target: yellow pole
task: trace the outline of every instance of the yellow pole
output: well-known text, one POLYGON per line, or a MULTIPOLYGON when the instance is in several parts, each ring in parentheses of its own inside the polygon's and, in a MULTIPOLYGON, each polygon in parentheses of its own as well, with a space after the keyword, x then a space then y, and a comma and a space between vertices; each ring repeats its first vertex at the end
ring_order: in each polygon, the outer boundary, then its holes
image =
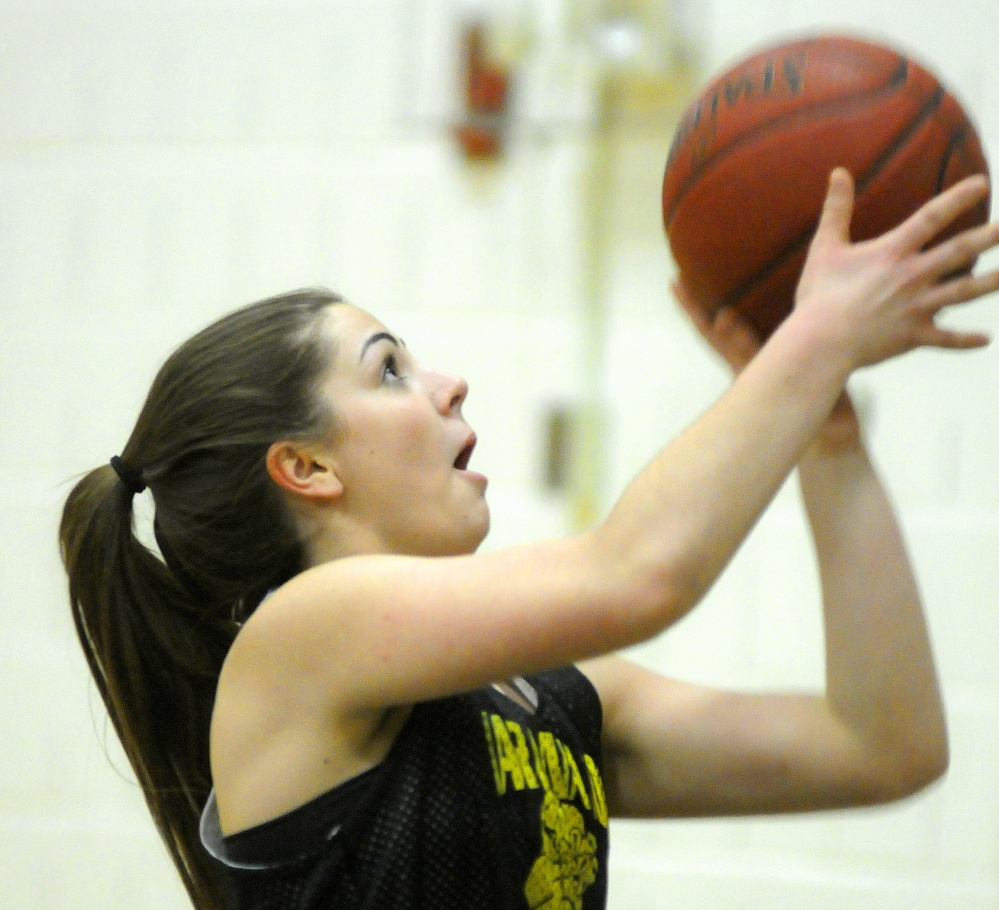
POLYGON ((612 191, 615 161, 613 128, 614 80, 607 73, 598 76, 597 109, 583 184, 582 229, 582 320, 583 366, 582 399, 576 424, 571 495, 571 519, 574 530, 588 529, 601 517, 605 451, 604 445, 605 411, 602 390, 606 328, 606 300, 610 247, 612 191))

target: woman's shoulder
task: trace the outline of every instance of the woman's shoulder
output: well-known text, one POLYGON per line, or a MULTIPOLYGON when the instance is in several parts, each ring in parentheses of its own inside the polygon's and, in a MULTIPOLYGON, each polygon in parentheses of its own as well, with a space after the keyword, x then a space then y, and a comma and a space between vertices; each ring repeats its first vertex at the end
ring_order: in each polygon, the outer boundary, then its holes
POLYGON ((343 649, 334 635, 319 636, 304 628, 295 633, 296 612, 304 609, 291 582, 268 595, 238 633, 226 659, 218 683, 210 733, 211 763, 222 827, 226 832, 242 829, 277 816, 381 762, 410 711, 408 704, 362 709, 336 703, 334 683, 318 680, 317 673, 335 674, 343 649))

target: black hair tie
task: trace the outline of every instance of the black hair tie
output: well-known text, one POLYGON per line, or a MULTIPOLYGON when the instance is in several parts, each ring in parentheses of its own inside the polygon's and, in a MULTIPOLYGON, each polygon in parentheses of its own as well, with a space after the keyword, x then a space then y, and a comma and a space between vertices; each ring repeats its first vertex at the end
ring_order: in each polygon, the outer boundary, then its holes
POLYGON ((141 472, 117 455, 110 458, 110 463, 121 481, 130 492, 134 495, 142 493, 147 486, 142 477, 141 472))

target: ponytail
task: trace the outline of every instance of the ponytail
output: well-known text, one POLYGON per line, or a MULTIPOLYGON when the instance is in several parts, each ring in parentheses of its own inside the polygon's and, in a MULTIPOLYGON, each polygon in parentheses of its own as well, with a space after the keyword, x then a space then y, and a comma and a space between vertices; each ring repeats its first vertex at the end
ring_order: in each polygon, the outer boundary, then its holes
POLYGON ((304 553, 278 491, 266 473, 265 456, 270 443, 281 438, 313 438, 331 431, 331 417, 318 389, 331 357, 331 344, 319 314, 341 298, 326 291, 305 291, 263 301, 224 317, 179 348, 159 372, 122 458, 85 474, 70 493, 61 516, 60 543, 74 622, 87 662, 159 831, 198 910, 223 910, 223 893, 199 837, 199 816, 210 792, 209 729, 219 672, 240 625, 268 591, 304 568, 304 553), (154 527, 159 555, 136 537, 132 498, 147 483, 155 503, 154 527))
POLYGON ((191 606, 163 563, 136 538, 133 528, 132 495, 108 466, 85 475, 68 497, 60 528, 62 554, 70 582, 70 602, 75 626, 93 677, 146 798, 155 823, 194 902, 201 910, 222 910, 223 900, 203 851, 197 847, 199 814, 212 786, 208 758, 208 732, 218 674, 237 627, 233 622, 208 622, 192 617, 191 606))

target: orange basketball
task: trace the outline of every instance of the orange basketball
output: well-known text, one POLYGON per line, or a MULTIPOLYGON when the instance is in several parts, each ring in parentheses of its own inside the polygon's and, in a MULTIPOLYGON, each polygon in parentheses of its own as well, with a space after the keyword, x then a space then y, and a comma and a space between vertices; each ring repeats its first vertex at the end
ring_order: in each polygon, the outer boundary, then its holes
MULTIPOLYGON (((896 226, 927 200, 968 175, 989 172, 977 133, 958 102, 929 71, 894 49, 845 36, 822 36, 781 44, 747 58, 708 85, 686 111, 669 151, 662 191, 663 216, 670 247, 690 295, 710 313, 733 304, 767 337, 791 310, 797 283, 834 166, 842 165, 852 173, 858 190, 851 239, 866 240, 896 226)), ((989 201, 985 200, 941 235, 940 239, 988 219, 989 201)))

